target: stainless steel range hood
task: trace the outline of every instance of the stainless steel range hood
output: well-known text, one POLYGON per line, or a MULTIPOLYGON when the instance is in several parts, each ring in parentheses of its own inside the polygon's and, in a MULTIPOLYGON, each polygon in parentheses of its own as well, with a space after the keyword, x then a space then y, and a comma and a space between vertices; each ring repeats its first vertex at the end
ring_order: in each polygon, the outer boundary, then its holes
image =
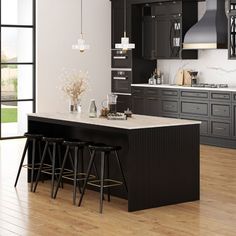
POLYGON ((206 11, 204 15, 194 26, 189 29, 184 38, 183 49, 227 49, 227 19, 225 11, 225 0, 206 0, 206 11))

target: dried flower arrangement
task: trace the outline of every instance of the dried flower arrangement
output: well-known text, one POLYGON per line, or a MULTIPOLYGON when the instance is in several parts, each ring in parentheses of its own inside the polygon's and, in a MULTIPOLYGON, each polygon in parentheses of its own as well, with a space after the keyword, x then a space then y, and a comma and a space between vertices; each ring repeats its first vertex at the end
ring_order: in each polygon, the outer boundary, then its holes
POLYGON ((69 110, 76 111, 77 111, 76 108, 80 102, 81 97, 88 88, 88 72, 79 71, 79 72, 74 71, 70 72, 66 71, 63 74, 63 83, 62 90, 70 99, 71 104, 72 108, 69 110))

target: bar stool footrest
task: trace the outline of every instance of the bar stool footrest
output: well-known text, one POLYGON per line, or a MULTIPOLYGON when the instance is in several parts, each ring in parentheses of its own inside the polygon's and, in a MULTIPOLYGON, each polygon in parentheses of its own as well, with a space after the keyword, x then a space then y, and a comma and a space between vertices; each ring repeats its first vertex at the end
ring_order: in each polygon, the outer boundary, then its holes
MULTIPOLYGON (((48 168, 48 170, 52 168, 52 165, 47 164, 43 164, 43 170, 47 170, 48 168)), ((22 167, 29 169, 32 169, 32 164, 26 164, 22 165, 22 167)), ((34 169, 37 170, 39 169, 40 165, 40 163, 35 163, 34 165, 34 169)))
MULTIPOLYGON (((123 185, 123 182, 110 179, 104 179, 104 185, 103 187, 105 188, 109 187, 113 187, 123 185)), ((91 180, 93 181, 88 181, 88 185, 89 185, 97 187, 101 187, 101 180, 91 180)))
MULTIPOLYGON (((63 174, 62 178, 72 180, 74 180, 74 175, 73 171, 70 173, 63 174)), ((78 173, 77 176, 77 181, 81 181, 86 179, 87 174, 85 173, 78 173)), ((89 180, 94 179, 96 179, 96 176, 92 175, 90 175, 89 178, 89 180)))
MULTIPOLYGON (((52 167, 48 168, 42 169, 41 173, 48 174, 48 175, 52 175, 52 167)), ((61 170, 61 168, 55 168, 55 175, 59 175, 61 170)), ((64 169, 65 173, 64 171, 65 174, 73 173, 73 171, 66 169, 64 169)))

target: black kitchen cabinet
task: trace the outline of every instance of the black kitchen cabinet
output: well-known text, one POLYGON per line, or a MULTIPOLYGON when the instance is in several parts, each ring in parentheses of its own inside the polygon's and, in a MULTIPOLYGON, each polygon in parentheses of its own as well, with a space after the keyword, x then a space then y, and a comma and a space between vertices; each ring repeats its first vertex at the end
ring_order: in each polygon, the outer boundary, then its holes
POLYGON ((236 148, 236 92, 222 91, 211 91, 206 89, 198 90, 187 89, 146 87, 132 86, 132 109, 134 113, 155 116, 159 116, 173 118, 177 118, 201 121, 200 129, 201 137, 201 144, 214 145, 223 147, 236 148))
POLYGON ((111 0, 112 26, 111 59, 112 71, 111 75, 112 82, 112 86, 111 90, 115 93, 126 93, 128 96, 131 92, 131 83, 146 83, 151 73, 155 70, 156 66, 156 60, 147 60, 142 57, 142 11, 143 5, 134 3, 130 0, 127 0, 127 4, 126 8, 127 12, 127 23, 126 25, 127 35, 132 43, 135 43, 135 49, 126 51, 126 52, 119 49, 115 49, 115 44, 120 42, 121 38, 124 32, 124 0, 111 0))
POLYGON ((232 106, 232 117, 233 131, 233 138, 236 138, 236 100, 235 100, 232 106))
POLYGON ((229 11, 228 18, 228 53, 228 58, 231 59, 236 59, 236 26, 235 28, 236 22, 236 0, 229 0, 228 3, 228 13, 229 11))
POLYGON ((143 115, 145 114, 145 103, 144 92, 144 88, 140 88, 140 87, 137 88, 133 87, 132 90, 132 111, 134 114, 138 114, 143 115))
POLYGON ((124 1, 122 0, 112 0, 111 5, 112 3, 112 13, 111 11, 112 18, 111 22, 112 26, 112 37, 111 35, 112 41, 112 48, 115 48, 115 44, 118 43, 120 43, 121 37, 123 37, 124 31, 124 1))
POLYGON ((132 96, 132 111, 134 114, 138 114, 143 115, 145 114, 145 101, 144 97, 138 96, 132 96))
POLYGON ((145 96, 144 103, 145 107, 144 111, 145 115, 155 116, 159 116, 161 114, 160 109, 161 103, 159 89, 153 88, 145 88, 144 93, 144 98, 145 96))
POLYGON ((153 60, 157 58, 157 53, 155 37, 155 31, 156 23, 155 16, 144 16, 143 18, 142 27, 143 33, 142 31, 143 36, 142 53, 143 58, 150 60, 153 60))
POLYGON ((158 89, 148 88, 133 88, 132 91, 132 107, 133 113, 138 114, 148 115, 153 116, 158 116, 161 114, 160 109, 160 104, 159 91, 158 89))
POLYGON ((147 6, 144 6, 145 9, 144 14, 148 14, 150 12, 150 15, 144 15, 143 18, 142 30, 143 38, 143 57, 150 60, 157 59, 197 59, 197 55, 198 55, 196 50, 182 50, 182 44, 185 34, 189 28, 197 22, 197 13, 198 11, 196 3, 190 3, 178 1, 179 2, 174 1, 172 2, 168 2, 149 4, 150 11, 146 10, 147 6))
POLYGON ((128 107, 131 111, 132 109, 131 95, 124 95, 118 94, 117 105, 117 110, 118 112, 122 112, 123 113, 128 107))

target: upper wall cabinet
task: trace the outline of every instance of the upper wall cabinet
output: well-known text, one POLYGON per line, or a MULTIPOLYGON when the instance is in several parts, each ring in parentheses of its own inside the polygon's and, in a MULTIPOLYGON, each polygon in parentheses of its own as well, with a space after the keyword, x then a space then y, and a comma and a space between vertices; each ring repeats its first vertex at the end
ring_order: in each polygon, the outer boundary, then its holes
POLYGON ((228 5, 229 3, 228 10, 229 8, 228 13, 229 13, 228 18, 228 34, 229 32, 228 39, 228 51, 229 59, 236 59, 236 0, 229 0, 228 5))
POLYGON ((111 34, 112 40, 112 48, 115 48, 115 44, 120 42, 121 38, 122 36, 123 38, 124 30, 124 1, 122 0, 112 0, 111 5, 112 3, 112 14, 111 12, 112 18, 112 36, 111 34))
POLYGON ((191 26, 197 22, 198 18, 198 12, 197 3, 179 2, 174 1, 172 2, 165 2, 161 3, 147 4, 143 6, 142 33, 142 56, 146 59, 152 60, 157 59, 197 59, 198 54, 196 50, 182 50, 182 44, 185 34, 191 26))

